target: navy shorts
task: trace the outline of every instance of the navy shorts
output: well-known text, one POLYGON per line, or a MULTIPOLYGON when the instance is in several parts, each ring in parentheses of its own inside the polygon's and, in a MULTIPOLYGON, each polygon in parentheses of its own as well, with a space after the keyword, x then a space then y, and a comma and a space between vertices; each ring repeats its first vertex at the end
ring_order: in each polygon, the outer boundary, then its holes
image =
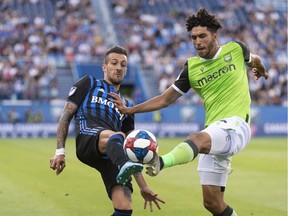
MULTIPOLYGON (((98 149, 98 142, 99 134, 105 129, 101 130, 97 133, 98 134, 92 135, 78 134, 76 137, 76 154, 78 159, 85 164, 90 166, 94 168, 99 171, 102 177, 102 179, 105 185, 107 193, 110 199, 111 199, 111 195, 112 189, 117 183, 116 178, 119 172, 119 170, 117 166, 113 164, 109 158, 105 155, 101 154, 98 149)), ((133 186, 132 188, 131 178, 130 181, 126 183, 126 187, 127 185, 131 190, 132 193, 133 191, 133 186)))

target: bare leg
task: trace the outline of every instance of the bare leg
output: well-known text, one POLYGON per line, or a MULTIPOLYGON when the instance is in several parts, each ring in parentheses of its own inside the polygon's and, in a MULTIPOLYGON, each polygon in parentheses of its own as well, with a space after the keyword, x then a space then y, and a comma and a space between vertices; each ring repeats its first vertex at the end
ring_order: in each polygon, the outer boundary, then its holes
POLYGON ((222 191, 220 186, 204 185, 202 185, 203 203, 204 207, 210 212, 214 215, 219 214, 224 211, 224 210, 227 206, 227 205, 224 201, 224 192, 222 191))

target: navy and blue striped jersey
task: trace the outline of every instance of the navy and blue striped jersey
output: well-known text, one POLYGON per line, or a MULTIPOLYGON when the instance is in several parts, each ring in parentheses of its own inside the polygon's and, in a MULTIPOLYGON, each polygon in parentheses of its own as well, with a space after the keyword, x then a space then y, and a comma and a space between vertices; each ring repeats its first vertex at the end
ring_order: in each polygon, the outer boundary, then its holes
MULTIPOLYGON (((101 127, 105 128, 109 130, 117 131, 121 131, 127 133, 132 130, 134 130, 134 115, 121 114, 115 106, 111 97, 107 94, 110 92, 114 92, 114 86, 110 85, 104 80, 99 80, 94 77, 90 76, 86 76, 82 78, 71 87, 67 100, 77 105, 78 109, 75 118, 76 123, 75 127, 77 132, 81 134, 93 135, 99 132, 97 128, 101 127)), ((128 100, 121 96, 122 99, 126 106, 129 107, 133 106, 132 102, 128 100)), ((118 94, 120 92, 115 92, 118 94)))

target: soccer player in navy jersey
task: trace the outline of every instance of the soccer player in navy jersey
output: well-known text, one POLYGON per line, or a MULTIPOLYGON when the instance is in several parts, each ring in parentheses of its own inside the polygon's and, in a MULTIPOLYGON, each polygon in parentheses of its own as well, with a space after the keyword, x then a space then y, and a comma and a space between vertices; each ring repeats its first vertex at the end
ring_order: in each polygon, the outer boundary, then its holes
POLYGON ((159 202, 164 203, 147 185, 142 174, 143 165, 130 162, 124 152, 123 148, 123 144, 125 137, 130 131, 134 130, 134 115, 126 114, 121 114, 110 99, 109 93, 113 92, 119 95, 127 107, 131 107, 132 103, 119 94, 119 89, 127 71, 128 57, 127 50, 119 46, 114 46, 106 52, 102 67, 105 79, 101 80, 91 76, 85 76, 75 83, 71 88, 64 108, 59 123, 57 131, 57 147, 55 156, 50 159, 50 168, 56 171, 57 175, 61 173, 65 167, 65 143, 68 133, 69 126, 73 116, 76 123, 76 153, 79 160, 99 171, 101 175, 106 188, 107 193, 113 204, 115 210, 112 216, 128 216, 132 215, 132 205, 131 196, 133 189, 131 181, 131 175, 133 175, 139 187, 144 200, 144 209, 149 202, 150 210, 153 211, 153 201, 160 210, 159 202))

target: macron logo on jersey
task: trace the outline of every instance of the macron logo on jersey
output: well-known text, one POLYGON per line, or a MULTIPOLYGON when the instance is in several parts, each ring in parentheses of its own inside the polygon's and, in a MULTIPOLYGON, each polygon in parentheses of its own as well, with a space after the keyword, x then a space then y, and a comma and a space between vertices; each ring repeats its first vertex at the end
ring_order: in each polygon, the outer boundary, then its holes
POLYGON ((206 77, 201 78, 203 79, 198 80, 198 83, 200 87, 202 87, 214 80, 229 72, 232 72, 236 70, 236 66, 233 64, 229 64, 231 65, 227 65, 222 68, 221 68, 217 71, 214 72, 210 74, 206 77))

